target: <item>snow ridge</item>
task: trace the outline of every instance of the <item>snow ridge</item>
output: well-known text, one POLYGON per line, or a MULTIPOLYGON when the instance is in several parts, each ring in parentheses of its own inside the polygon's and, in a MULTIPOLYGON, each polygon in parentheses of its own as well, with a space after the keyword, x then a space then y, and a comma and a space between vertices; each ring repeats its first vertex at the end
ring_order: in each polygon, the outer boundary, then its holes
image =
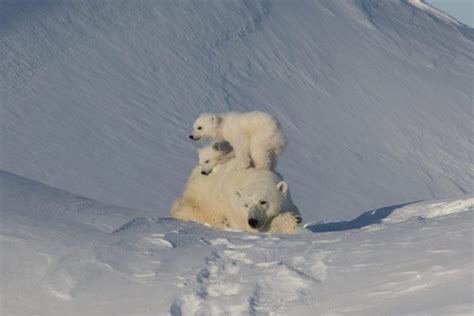
POLYGON ((447 23, 451 25, 457 26, 461 26, 462 24, 454 18, 442 11, 428 4, 423 0, 408 0, 409 3, 416 7, 433 15, 447 23))

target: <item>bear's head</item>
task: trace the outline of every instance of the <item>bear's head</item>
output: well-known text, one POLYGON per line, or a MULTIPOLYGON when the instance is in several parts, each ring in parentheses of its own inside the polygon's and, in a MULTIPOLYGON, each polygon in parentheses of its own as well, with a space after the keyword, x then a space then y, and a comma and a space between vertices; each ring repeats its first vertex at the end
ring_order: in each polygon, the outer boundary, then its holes
POLYGON ((189 138, 193 140, 207 139, 209 138, 213 139, 217 139, 219 134, 219 129, 222 119, 220 116, 213 114, 201 114, 196 120, 193 125, 193 130, 189 138))
POLYGON ((199 163, 201 167, 201 174, 205 175, 209 175, 217 165, 222 164, 226 162, 233 157, 232 153, 233 149, 228 142, 224 141, 219 142, 214 142, 209 145, 202 148, 198 150, 199 159, 199 163))
POLYGON ((243 188, 236 191, 239 209, 247 219, 249 226, 254 229, 258 229, 265 226, 277 215, 282 212, 283 207, 286 201, 288 192, 288 186, 286 182, 281 181, 276 184, 262 183, 258 182, 251 183, 243 188))

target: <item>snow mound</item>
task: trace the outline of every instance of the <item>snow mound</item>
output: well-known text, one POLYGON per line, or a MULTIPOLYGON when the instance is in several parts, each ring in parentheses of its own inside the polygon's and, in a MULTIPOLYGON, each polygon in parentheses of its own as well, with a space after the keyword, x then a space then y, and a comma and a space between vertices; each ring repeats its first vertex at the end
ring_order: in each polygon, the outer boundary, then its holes
POLYGON ((111 232, 127 222, 131 218, 135 216, 137 211, 130 209, 109 205, 87 198, 69 193, 65 191, 47 186, 43 184, 20 177, 11 173, 0 170, 0 199, 2 208, 2 212, 6 212, 18 220, 29 220, 36 221, 40 224, 47 222, 48 225, 65 222, 75 226, 79 229, 97 229, 104 232, 111 232))
POLYGON ((428 201, 421 202, 407 205, 395 210, 395 211, 382 221, 386 223, 391 223, 400 222, 415 217, 425 219, 448 215, 460 212, 473 211, 474 209, 474 195, 469 197, 455 198, 442 200, 428 201))
POLYGON ((314 232, 321 232, 336 231, 356 229, 367 228, 374 224, 403 222, 412 219, 427 219, 461 212, 474 211, 474 197, 468 196, 442 200, 427 201, 408 203, 375 209, 364 213, 350 221, 342 221, 330 222, 318 221, 305 224, 306 228, 314 232))

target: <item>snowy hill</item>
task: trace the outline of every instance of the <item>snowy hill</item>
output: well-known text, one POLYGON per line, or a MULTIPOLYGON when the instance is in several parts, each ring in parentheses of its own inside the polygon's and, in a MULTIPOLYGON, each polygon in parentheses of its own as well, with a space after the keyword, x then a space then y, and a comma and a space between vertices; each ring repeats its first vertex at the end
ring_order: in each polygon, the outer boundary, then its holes
POLYGON ((273 312, 278 315, 321 315, 334 314, 385 315, 421 312, 425 314, 469 314, 473 312, 472 291, 472 255, 474 197, 418 203, 366 212, 357 219, 358 227, 335 227, 335 223, 318 223, 307 225, 310 230, 327 232, 315 234, 306 229, 292 236, 262 234, 256 235, 215 230, 199 225, 162 218, 136 217, 133 210, 102 204, 5 172, 0 172, 1 209, 0 244, 2 251, 2 267, 0 277, 2 315, 193 315, 199 312, 204 315, 267 315, 273 312))
POLYGON ((137 209, 141 216, 166 216, 196 159, 196 147, 187 138, 194 117, 203 112, 258 109, 270 112, 280 120, 289 140, 289 146, 280 161, 279 170, 288 182, 305 220, 348 220, 369 209, 425 199, 444 198, 473 192, 472 119, 473 30, 417 1, 349 1, 343 0, 281 1, 215 1, 204 4, 196 1, 0 1, 0 82, 2 135, 0 168, 72 192, 102 201, 137 209))

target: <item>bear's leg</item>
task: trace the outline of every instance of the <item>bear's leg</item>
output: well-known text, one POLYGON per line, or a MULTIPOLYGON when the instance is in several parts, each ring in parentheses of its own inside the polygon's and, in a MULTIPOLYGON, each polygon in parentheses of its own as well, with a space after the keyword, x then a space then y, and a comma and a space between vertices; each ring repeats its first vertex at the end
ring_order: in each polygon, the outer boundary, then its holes
POLYGON ((302 221, 300 215, 295 213, 285 212, 278 215, 272 219, 268 232, 272 233, 276 233, 291 234, 295 232, 295 230, 302 221))
POLYGON ((251 160, 249 144, 248 143, 244 137, 237 137, 237 139, 233 142, 231 144, 234 149, 237 169, 242 170, 247 169, 251 167, 252 160, 251 160))
POLYGON ((178 198, 173 204, 171 210, 171 217, 181 220, 186 221, 192 221, 200 223, 211 224, 205 214, 199 210, 195 207, 193 205, 189 200, 182 198, 178 198))
POLYGON ((263 144, 259 143, 253 142, 251 148, 251 155, 254 165, 255 169, 273 170, 273 161, 271 152, 267 151, 262 145, 263 144))

